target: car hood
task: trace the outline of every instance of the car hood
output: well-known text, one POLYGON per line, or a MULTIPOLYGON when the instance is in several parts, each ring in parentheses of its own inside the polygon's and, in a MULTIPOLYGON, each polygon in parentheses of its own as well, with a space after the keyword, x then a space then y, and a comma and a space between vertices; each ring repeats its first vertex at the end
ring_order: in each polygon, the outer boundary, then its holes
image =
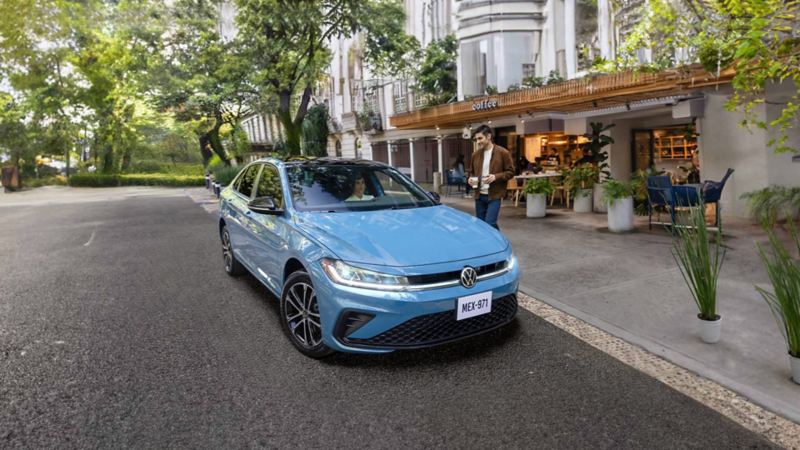
POLYGON ((439 206, 397 210, 385 210, 364 212, 304 213, 297 214, 297 225, 311 237, 326 247, 342 260, 348 262, 399 267, 431 264, 475 258, 504 251, 509 243, 498 231, 476 218, 446 206, 439 206))

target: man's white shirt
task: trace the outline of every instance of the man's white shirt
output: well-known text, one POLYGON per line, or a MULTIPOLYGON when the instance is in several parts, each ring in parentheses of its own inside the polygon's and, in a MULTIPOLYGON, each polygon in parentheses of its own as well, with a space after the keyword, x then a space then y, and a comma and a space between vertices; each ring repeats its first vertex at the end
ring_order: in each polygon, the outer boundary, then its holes
MULTIPOLYGON (((481 180, 486 176, 490 174, 490 163, 493 151, 493 144, 490 149, 485 151, 484 152, 483 166, 481 172, 481 180)), ((483 195, 488 195, 489 188, 489 184, 485 183, 481 183, 480 194, 483 195)))

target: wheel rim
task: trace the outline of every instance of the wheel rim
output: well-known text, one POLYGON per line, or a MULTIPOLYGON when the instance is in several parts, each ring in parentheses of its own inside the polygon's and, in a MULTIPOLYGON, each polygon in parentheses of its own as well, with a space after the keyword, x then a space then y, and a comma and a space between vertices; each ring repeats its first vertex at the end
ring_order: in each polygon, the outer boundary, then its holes
POLYGON ((285 305, 285 318, 290 332, 297 342, 309 349, 316 347, 322 342, 322 333, 318 306, 315 291, 312 285, 304 282, 299 282, 294 284, 288 289, 284 299, 285 305))
POLYGON ((222 241, 222 248, 226 271, 232 271, 233 254, 228 231, 226 228, 223 232, 222 241))

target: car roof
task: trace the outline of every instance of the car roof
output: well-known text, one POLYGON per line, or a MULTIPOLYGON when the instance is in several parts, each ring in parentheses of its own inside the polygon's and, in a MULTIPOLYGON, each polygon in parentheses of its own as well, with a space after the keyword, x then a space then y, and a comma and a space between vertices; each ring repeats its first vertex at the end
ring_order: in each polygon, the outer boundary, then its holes
POLYGON ((329 157, 319 157, 293 156, 283 160, 271 157, 261 158, 257 162, 268 162, 280 167, 309 166, 351 166, 374 167, 388 167, 388 165, 382 162, 362 159, 352 159, 329 157))

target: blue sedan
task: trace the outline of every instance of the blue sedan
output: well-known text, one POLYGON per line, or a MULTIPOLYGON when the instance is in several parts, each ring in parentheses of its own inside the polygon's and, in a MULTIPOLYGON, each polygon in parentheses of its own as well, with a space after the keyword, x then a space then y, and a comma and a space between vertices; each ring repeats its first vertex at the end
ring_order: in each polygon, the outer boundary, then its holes
POLYGON ((484 222, 438 203, 438 196, 428 193, 395 169, 377 162, 322 158, 285 161, 265 159, 249 164, 221 194, 219 228, 226 271, 233 276, 249 272, 279 298, 281 324, 292 344, 305 355, 317 358, 336 352, 378 353, 427 347, 476 335, 509 323, 516 315, 519 269, 507 238, 484 222))

